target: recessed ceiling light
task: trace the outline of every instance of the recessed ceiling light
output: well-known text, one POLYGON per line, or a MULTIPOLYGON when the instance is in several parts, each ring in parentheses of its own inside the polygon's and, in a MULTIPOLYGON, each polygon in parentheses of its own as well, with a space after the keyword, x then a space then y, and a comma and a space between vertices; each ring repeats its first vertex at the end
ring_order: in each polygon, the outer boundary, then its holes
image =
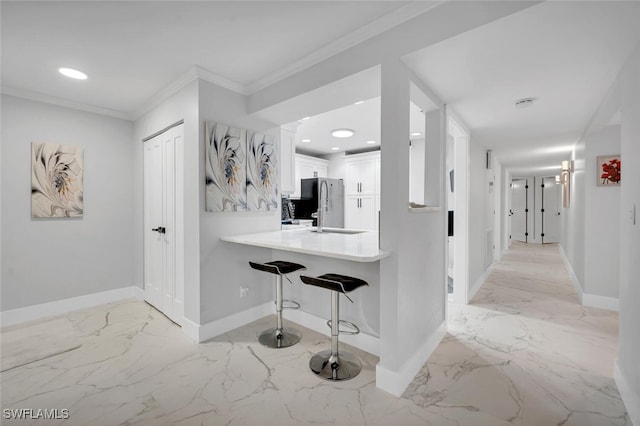
POLYGON ((311 141, 311 139, 302 139, 302 142, 305 143, 310 143, 311 141))
POLYGON ((331 131, 331 135, 334 137, 339 138, 347 138, 351 137, 355 134, 355 130, 344 128, 340 128, 342 129, 336 129, 331 131))
POLYGON ((366 144, 374 144, 378 143, 374 140, 370 140, 366 141, 366 144))
POLYGON ((362 100, 360 100, 356 102, 353 104, 358 105, 363 104, 365 102, 362 100))
POLYGON ((332 147, 331 149, 334 151, 340 150, 340 148, 338 147, 332 147))
POLYGON ((311 118, 312 117, 306 116, 308 117, 304 117, 299 121, 305 121, 311 118))
POLYGON ((80 71, 73 69, 69 68, 65 68, 63 67, 58 70, 60 73, 66 76, 74 79, 83 80, 87 79, 87 75, 80 71))
POLYGON ((520 109, 521 108, 526 108, 532 106, 534 102, 537 99, 533 98, 525 98, 514 101, 514 105, 515 107, 520 109))
POLYGON ((421 136, 422 134, 422 132, 415 132, 411 133, 411 136, 421 136))

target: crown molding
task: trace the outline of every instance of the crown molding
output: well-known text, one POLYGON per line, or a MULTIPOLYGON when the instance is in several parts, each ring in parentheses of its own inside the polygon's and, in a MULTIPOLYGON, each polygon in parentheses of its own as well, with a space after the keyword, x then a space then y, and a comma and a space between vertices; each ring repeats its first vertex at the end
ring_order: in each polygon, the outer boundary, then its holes
POLYGON ((290 65, 283 68, 248 85, 245 94, 250 95, 308 68, 359 44, 424 13, 444 2, 442 1, 432 2, 414 1, 361 27, 341 38, 324 46, 290 65))
POLYGON ((248 90, 247 86, 243 85, 239 83, 226 78, 214 73, 201 67, 196 65, 194 67, 197 77, 205 81, 212 83, 216 85, 238 93, 246 96, 250 94, 248 90))
POLYGON ((124 112, 119 111, 83 103, 60 98, 41 93, 13 87, 6 86, 2 86, 0 90, 1 94, 38 102, 55 105, 72 109, 108 116, 115 118, 131 121, 132 119, 130 115, 124 112))
POLYGON ((193 81, 198 78, 195 67, 191 67, 187 71, 154 95, 140 108, 130 113, 131 120, 137 120, 158 106, 185 87, 193 81))

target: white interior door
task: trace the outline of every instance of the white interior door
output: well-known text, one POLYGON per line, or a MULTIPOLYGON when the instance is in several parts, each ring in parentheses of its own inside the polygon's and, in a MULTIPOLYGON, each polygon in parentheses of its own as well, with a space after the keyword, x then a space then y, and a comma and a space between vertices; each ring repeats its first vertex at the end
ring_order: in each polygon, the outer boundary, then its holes
POLYGON ((511 207, 510 211, 511 225, 511 238, 516 241, 527 242, 528 238, 528 222, 527 218, 528 214, 527 198, 528 192, 528 181, 525 179, 514 179, 512 182, 511 207))
POLYGON ((555 243, 559 242, 560 238, 560 185, 555 183, 555 177, 543 178, 542 202, 544 211, 542 213, 542 243, 555 243))
POLYGON ((161 135, 144 142, 144 279, 145 299, 158 309, 162 310, 162 298, 164 283, 164 240, 160 231, 163 224, 163 148, 161 135))
POLYGON ((144 143, 144 243, 145 299, 151 304, 178 324, 182 323, 184 312, 184 285, 180 277, 177 251, 181 250, 182 233, 177 218, 181 213, 176 207, 177 186, 176 181, 177 158, 182 148, 183 126, 179 125, 149 140, 144 143))

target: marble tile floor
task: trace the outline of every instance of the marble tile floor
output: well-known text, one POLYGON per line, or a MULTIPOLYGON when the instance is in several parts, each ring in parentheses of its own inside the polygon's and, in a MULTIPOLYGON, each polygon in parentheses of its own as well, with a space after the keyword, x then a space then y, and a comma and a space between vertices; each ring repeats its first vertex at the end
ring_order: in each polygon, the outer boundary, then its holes
POLYGON ((613 368, 618 346, 618 315, 614 312, 582 306, 560 256, 557 245, 530 245, 514 243, 511 250, 494 268, 469 305, 449 305, 448 334, 402 396, 425 408, 461 407, 472 412, 487 413, 508 424, 527 426, 568 425, 583 426, 631 425, 613 378, 613 368))
POLYGON ((256 333, 273 325, 274 316, 267 317, 201 344, 192 343, 174 323, 145 303, 130 300, 70 313, 61 317, 2 329, 2 358, 0 384, 2 409, 32 408, 69 409, 69 419, 52 420, 0 420, 0 424, 129 425, 441 425, 445 426, 484 425, 631 425, 611 375, 617 347, 617 314, 580 306, 554 246, 516 246, 496 267, 469 306, 449 305, 449 333, 400 399, 374 387, 377 357, 349 347, 363 362, 363 372, 350 382, 332 383, 317 378, 307 369, 310 355, 329 346, 328 337, 302 327, 303 341, 292 347, 275 351, 258 345, 256 333))

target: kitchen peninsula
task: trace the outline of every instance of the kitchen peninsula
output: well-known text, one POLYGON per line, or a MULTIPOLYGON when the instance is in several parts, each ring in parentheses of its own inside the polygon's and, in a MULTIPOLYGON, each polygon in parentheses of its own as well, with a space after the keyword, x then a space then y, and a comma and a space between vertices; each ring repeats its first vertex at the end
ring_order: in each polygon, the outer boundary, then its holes
MULTIPOLYGON (((327 228, 321 233, 316 232, 316 228, 304 228, 222 237, 221 241, 251 246, 272 249, 270 260, 285 260, 306 265, 306 270, 301 274, 313 276, 329 273, 336 273, 357 277, 366 281, 370 285, 350 294, 355 303, 349 303, 344 297, 340 306, 341 318, 353 322, 359 326, 362 334, 354 336, 345 336, 344 341, 371 353, 378 354, 378 344, 380 329, 380 260, 390 255, 379 249, 378 232, 327 228)), ((285 296, 302 304, 299 311, 285 311, 285 318, 325 334, 328 330, 324 324, 330 313, 330 299, 326 293, 316 287, 304 285, 299 279, 299 273, 293 273, 292 278, 294 286, 285 286, 285 296)), ((246 259, 259 261, 266 259, 246 259)))

